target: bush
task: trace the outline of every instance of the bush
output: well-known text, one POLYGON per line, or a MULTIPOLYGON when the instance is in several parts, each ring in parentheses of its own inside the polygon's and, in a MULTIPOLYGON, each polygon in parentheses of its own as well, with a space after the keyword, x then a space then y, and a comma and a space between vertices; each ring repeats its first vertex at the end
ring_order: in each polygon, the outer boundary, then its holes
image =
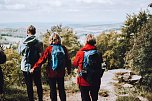
POLYGON ((103 57, 106 62, 108 69, 121 68, 125 67, 124 66, 124 58, 126 50, 125 49, 125 45, 122 35, 116 32, 113 31, 108 33, 107 34, 103 33, 98 36, 97 39, 97 47, 99 50, 99 51, 103 53, 103 57))
POLYGON ((26 90, 24 88, 20 88, 16 86, 17 87, 9 87, 6 89, 5 90, 5 94, 0 97, 0 101, 28 101, 28 96, 27 98, 26 90))
MULTIPOLYGON (((126 25, 126 33, 131 34, 129 30, 131 30, 132 29, 132 38, 130 39, 130 43, 132 40, 132 44, 130 44, 131 48, 130 49, 127 53, 126 58, 126 63, 127 67, 130 67, 142 76, 142 79, 140 83, 142 85, 148 90, 152 90, 152 73, 151 75, 152 69, 152 36, 152 17, 148 14, 145 12, 139 12, 139 14, 135 16, 131 17, 128 19, 126 20, 129 22, 128 27, 126 25), (133 19, 137 19, 137 22, 132 22, 133 19), (135 27, 131 26, 132 24, 136 25, 135 27), (133 31, 133 29, 137 29, 135 30, 137 31, 133 31)), ((127 36, 126 39, 128 38, 127 36)))
POLYGON ((134 96, 120 96, 115 100, 118 101, 142 101, 140 99, 134 96))
POLYGON ((132 59, 132 65, 133 67, 131 68, 135 68, 143 78, 141 82, 141 84, 145 86, 148 90, 152 90, 152 73, 151 75, 152 69, 152 42, 152 27, 151 29, 152 21, 152 17, 150 20, 149 18, 149 23, 146 24, 141 31, 136 39, 135 38, 136 42, 134 44, 133 48, 130 52, 130 55, 131 53, 133 57, 134 56, 132 59))
POLYGON ((5 86, 17 85, 21 85, 21 84, 23 80, 22 72, 21 72, 20 68, 20 64, 21 60, 19 55, 16 50, 11 49, 7 49, 6 48, 5 53, 7 57, 7 59, 6 63, 1 66, 4 74, 5 84, 5 86))

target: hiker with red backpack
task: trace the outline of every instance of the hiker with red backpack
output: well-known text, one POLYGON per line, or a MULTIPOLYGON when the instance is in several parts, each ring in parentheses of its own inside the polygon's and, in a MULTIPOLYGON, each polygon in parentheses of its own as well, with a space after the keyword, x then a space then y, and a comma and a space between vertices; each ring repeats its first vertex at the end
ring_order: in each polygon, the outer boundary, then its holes
POLYGON ((78 83, 81 94, 81 97, 82 101, 97 101, 98 99, 98 94, 100 87, 101 82, 101 78, 103 74, 104 70, 102 69, 101 64, 103 62, 102 55, 97 49, 95 45, 96 44, 96 40, 92 34, 88 34, 86 38, 86 42, 85 46, 80 49, 77 53, 75 58, 73 62, 74 67, 76 67, 78 68, 78 72, 77 83, 78 83), (91 94, 91 99, 90 97, 91 94))
POLYGON ((21 70, 23 73, 24 78, 27 89, 27 92, 29 101, 34 101, 34 97, 33 84, 33 80, 37 88, 38 100, 39 101, 43 101, 43 93, 41 79, 41 70, 40 68, 33 72, 33 74, 30 74, 30 70, 38 60, 43 50, 43 46, 42 42, 41 42, 37 39, 35 35, 36 33, 36 28, 32 25, 30 25, 27 29, 27 36, 23 42, 20 42, 18 49, 19 54, 22 56, 21 65, 21 70))
POLYGON ((66 47, 62 45, 61 44, 61 39, 59 35, 57 34, 59 33, 52 33, 49 40, 50 41, 50 45, 46 48, 44 52, 38 61, 33 67, 30 72, 33 73, 33 71, 37 70, 42 64, 48 60, 48 64, 46 68, 47 75, 49 80, 47 81, 49 81, 50 91, 50 97, 52 101, 57 101, 57 95, 56 84, 58 85, 59 95, 61 101, 66 101, 66 96, 64 84, 65 68, 66 67, 67 67, 67 71, 69 75, 71 72, 71 60, 70 60, 68 52, 66 47))

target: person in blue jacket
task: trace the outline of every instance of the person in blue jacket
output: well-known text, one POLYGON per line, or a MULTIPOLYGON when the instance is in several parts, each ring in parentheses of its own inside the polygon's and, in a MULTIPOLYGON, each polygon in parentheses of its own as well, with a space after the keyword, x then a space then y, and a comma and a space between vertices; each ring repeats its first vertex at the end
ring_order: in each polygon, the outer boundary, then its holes
POLYGON ((27 90, 29 101, 34 101, 33 83, 33 80, 37 88, 37 92, 39 101, 42 101, 43 99, 43 93, 41 79, 41 71, 40 67, 36 72, 35 70, 33 74, 29 73, 30 70, 33 66, 38 60, 43 50, 43 44, 37 39, 35 35, 36 33, 36 28, 32 25, 30 25, 27 30, 27 36, 23 42, 21 42, 18 48, 18 51, 19 53, 22 57, 21 66, 21 70, 23 73, 25 81, 26 87, 27 85, 27 90))

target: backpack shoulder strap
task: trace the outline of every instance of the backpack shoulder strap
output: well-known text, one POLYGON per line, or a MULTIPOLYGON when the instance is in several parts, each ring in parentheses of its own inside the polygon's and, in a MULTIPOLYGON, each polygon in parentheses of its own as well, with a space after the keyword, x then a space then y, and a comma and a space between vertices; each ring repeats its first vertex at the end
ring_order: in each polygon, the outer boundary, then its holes
POLYGON ((87 65, 89 62, 89 57, 90 55, 99 54, 99 51, 97 50, 87 50, 89 51, 84 51, 84 58, 83 63, 83 67, 87 67, 87 65))
POLYGON ((52 51, 57 52, 53 50, 59 50, 63 52, 65 55, 65 51, 62 45, 51 45, 52 47, 52 51))
POLYGON ((90 53, 90 55, 96 53, 100 54, 99 53, 98 50, 89 50, 87 51, 83 51, 84 53, 84 57, 89 55, 90 53))

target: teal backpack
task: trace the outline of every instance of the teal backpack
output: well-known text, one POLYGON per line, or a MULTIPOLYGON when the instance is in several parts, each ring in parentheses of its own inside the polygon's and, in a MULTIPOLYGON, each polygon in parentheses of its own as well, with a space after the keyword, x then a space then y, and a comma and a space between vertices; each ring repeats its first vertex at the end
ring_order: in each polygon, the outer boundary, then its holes
POLYGON ((52 68, 53 70, 58 72, 63 70, 65 67, 65 53, 63 47, 60 45, 51 45, 53 46, 52 51, 52 68))
POLYGON ((101 65, 102 61, 102 59, 100 53, 99 54, 98 50, 91 50, 87 51, 84 51, 84 55, 83 66, 82 72, 81 70, 80 75, 81 76, 86 80, 88 81, 88 83, 92 84, 96 83, 96 80, 100 79, 102 76, 104 71, 103 70, 101 65))

